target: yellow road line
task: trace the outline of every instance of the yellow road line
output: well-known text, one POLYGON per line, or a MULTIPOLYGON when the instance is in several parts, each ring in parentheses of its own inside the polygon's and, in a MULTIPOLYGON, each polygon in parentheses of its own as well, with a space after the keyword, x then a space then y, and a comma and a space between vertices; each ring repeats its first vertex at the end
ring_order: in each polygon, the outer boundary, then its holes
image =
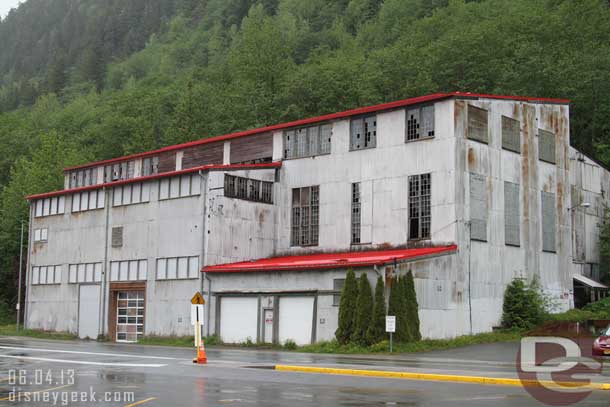
POLYGON ((524 387, 544 387, 567 388, 579 388, 597 390, 610 390, 610 384, 602 383, 592 383, 585 385, 578 382, 529 381, 511 378, 505 378, 455 375, 405 372, 366 370, 335 368, 283 365, 276 365, 274 370, 308 373, 315 373, 341 375, 347 375, 402 379, 451 382, 491 385, 502 385, 524 387))
MULTIPOLYGON (((44 392, 47 392, 64 388, 71 386, 73 385, 71 384, 66 384, 68 385, 64 385, 47 389, 45 389, 34 391, 21 391, 17 394, 19 395, 23 395, 27 394, 31 395, 32 394, 36 394, 44 392)), ((0 401, 7 400, 8 400, 12 397, 3 397, 5 398, 0 398, 0 401)), ((17 396, 18 395, 14 396, 17 397, 17 396)))
POLYGON ((148 402, 156 399, 156 397, 149 397, 151 398, 144 399, 133 403, 125 406, 123 407, 132 407, 148 402))

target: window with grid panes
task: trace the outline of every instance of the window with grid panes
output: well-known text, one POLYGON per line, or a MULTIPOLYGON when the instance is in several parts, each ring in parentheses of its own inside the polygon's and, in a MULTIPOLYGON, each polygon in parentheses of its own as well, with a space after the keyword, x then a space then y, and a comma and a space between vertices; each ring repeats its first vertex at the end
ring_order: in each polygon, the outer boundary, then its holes
POLYGON ((352 119, 350 123, 350 150, 357 150, 377 147, 376 146, 377 126, 376 119, 376 115, 366 116, 352 119))
POLYGON ((295 129, 288 130, 284 132, 284 157, 287 159, 308 157, 330 153, 331 137, 331 124, 318 125, 295 129))
POLYGON ((430 106, 425 106, 413 108, 406 111, 406 141, 418 140, 424 138, 430 138, 434 137, 434 105, 428 105, 430 106))
POLYGON ((317 245, 319 237, 319 186, 311 186, 313 187, 295 188, 292 191, 292 215, 291 246, 300 246, 317 245))
POLYGON ((361 210, 360 187, 360 183, 352 183, 351 198, 351 244, 357 244, 361 243, 361 210))
POLYGON ((409 239, 423 239, 430 238, 431 212, 431 174, 421 174, 409 177, 409 239))
POLYGON ((241 177, 225 174, 224 185, 224 195, 228 197, 265 203, 273 203, 273 183, 268 181, 264 181, 241 177))

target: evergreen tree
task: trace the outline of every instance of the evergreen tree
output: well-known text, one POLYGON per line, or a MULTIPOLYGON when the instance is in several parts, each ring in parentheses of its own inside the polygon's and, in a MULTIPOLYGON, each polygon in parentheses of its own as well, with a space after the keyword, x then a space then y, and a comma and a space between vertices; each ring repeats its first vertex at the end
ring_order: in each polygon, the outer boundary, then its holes
POLYGON ((418 305, 416 293, 414 285, 413 273, 410 269, 407 274, 405 283, 406 285, 407 313, 410 335, 410 339, 413 341, 417 341, 421 340, 420 325, 418 310, 418 305))
POLYGON ((402 323, 402 310, 404 303, 402 300, 402 287, 401 280, 399 275, 391 280, 391 285, 389 298, 388 311, 388 315, 395 316, 396 320, 396 329, 394 335, 395 340, 400 341, 401 339, 400 327, 402 323))
POLYGON ((358 295, 356 305, 356 310, 354 326, 354 333, 352 337, 352 340, 360 345, 365 346, 369 344, 367 340, 367 331, 372 322, 373 300, 371 287, 366 273, 362 273, 359 280, 358 287, 358 295))
POLYGON ((383 278, 379 276, 376 283, 374 301, 371 322, 367 331, 367 342, 370 344, 374 344, 382 341, 385 337, 385 319, 386 313, 384 288, 383 278))
POLYGON ((335 333, 336 338, 339 343, 344 344, 348 343, 353 338, 355 313, 358 294, 358 284, 354 273, 352 269, 348 269, 343 288, 341 293, 339 309, 338 327, 335 333))
POLYGON ((412 341, 411 328, 411 324, 408 299, 407 278, 406 276, 402 276, 399 280, 400 291, 399 304, 399 313, 396 320, 400 319, 400 323, 397 322, 397 341, 406 343, 412 341))

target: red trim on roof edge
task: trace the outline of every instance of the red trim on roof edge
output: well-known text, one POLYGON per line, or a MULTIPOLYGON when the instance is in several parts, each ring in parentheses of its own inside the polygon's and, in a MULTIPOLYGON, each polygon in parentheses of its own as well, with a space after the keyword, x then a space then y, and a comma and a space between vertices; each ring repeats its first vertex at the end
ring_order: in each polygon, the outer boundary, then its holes
POLYGON ((145 176, 106 183, 93 185, 70 189, 61 190, 27 196, 25 199, 30 200, 65 195, 73 193, 117 186, 168 177, 202 171, 229 170, 267 169, 282 167, 282 161, 277 162, 254 164, 236 164, 222 165, 214 164, 195 167, 187 169, 145 176))
POLYGON ((570 100, 564 99, 541 98, 518 96, 510 96, 472 93, 464 92, 450 92, 448 93, 438 93, 396 101, 359 108, 283 123, 268 126, 259 128, 236 132, 165 147, 155 150, 133 154, 71 167, 64 168, 64 171, 85 168, 148 156, 214 142, 229 140, 246 136, 310 124, 314 123, 385 110, 390 110, 395 108, 445 99, 453 97, 480 98, 524 101, 531 102, 545 102, 563 104, 569 104, 570 100))
POLYGON ((448 253, 457 251, 457 244, 448 246, 404 249, 381 250, 383 251, 374 250, 357 252, 329 253, 315 254, 296 256, 287 256, 218 265, 206 266, 202 268, 201 272, 216 273, 282 271, 316 270, 354 267, 377 266, 407 260, 448 253))

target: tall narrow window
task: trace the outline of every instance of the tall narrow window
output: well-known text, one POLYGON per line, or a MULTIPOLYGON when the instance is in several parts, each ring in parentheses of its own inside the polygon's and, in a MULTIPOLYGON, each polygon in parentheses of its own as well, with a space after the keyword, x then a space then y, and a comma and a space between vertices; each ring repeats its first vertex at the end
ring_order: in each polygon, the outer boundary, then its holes
POLYGON ((477 107, 476 106, 468 105, 468 130, 467 137, 470 139, 485 143, 488 143, 488 111, 477 107))
POLYGON ((352 183, 351 198, 351 244, 357 244, 361 243, 361 208, 360 187, 360 183, 352 183))
POLYGON ((520 121, 504 116, 502 116, 502 145, 503 149, 504 149, 519 153, 521 148, 520 135, 520 121))
POLYGON ((542 250, 548 252, 555 252, 556 250, 555 238, 556 226, 556 209, 555 194, 542 191, 541 201, 542 217, 542 250))
POLYGON ((409 239, 425 239, 430 238, 431 212, 431 174, 422 174, 409 177, 409 239))
POLYGON ((554 164, 556 163, 555 141, 555 137, 554 133, 540 129, 538 130, 539 140, 539 159, 546 162, 554 164))
POLYGON ((505 181, 504 186, 504 206, 505 228, 505 245, 520 246, 520 221, 519 198, 519 185, 517 184, 505 181))
POLYGON ((472 240, 487 241, 487 225, 488 213, 487 194, 486 177, 480 174, 470 173, 470 217, 471 221, 470 228, 470 237, 472 240))
POLYGON ((376 115, 371 116, 367 116, 352 119, 350 125, 350 150, 357 150, 376 147, 376 134, 377 128, 376 115))
POLYGON ((292 219, 291 242, 291 246, 300 246, 317 245, 319 236, 319 186, 311 186, 313 187, 296 188, 292 190, 292 219))

